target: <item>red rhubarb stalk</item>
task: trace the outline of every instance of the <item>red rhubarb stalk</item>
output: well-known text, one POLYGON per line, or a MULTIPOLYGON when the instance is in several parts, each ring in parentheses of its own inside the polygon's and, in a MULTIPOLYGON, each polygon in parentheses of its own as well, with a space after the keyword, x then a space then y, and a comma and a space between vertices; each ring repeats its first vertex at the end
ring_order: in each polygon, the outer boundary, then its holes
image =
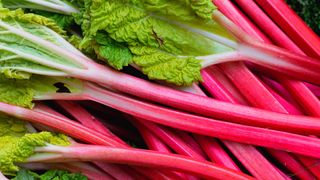
POLYGON ((319 99, 320 97, 320 87, 312 84, 306 83, 306 85, 319 99))
MULTIPOLYGON (((281 101, 271 94, 270 94, 268 90, 263 91, 265 87, 261 82, 255 84, 261 84, 258 89, 255 86, 255 91, 253 91, 249 88, 250 93, 243 92, 242 88, 249 89, 242 86, 239 82, 235 82, 238 87, 243 93, 246 97, 254 106, 273 111, 283 113, 288 113, 288 111, 284 105, 287 105, 286 101, 281 101), (265 91, 264 95, 258 94, 265 91), (264 99, 261 99, 261 95, 264 99), (272 104, 269 102, 273 102, 272 104)), ((299 162, 294 159, 291 155, 280 151, 268 150, 268 152, 278 159, 282 164, 287 164, 289 169, 294 172, 300 171, 300 169, 303 169, 299 162)), ((233 17, 233 19, 237 19, 238 25, 245 28, 243 30, 251 32, 253 31, 258 32, 257 28, 249 28, 253 26, 246 18, 243 18, 243 15, 238 12, 240 11, 235 11, 231 13, 232 9, 228 10, 228 15, 233 17), (247 26, 242 26, 242 24, 247 24, 247 26)), ((312 179, 312 175, 307 171, 304 171, 298 175, 303 178, 312 179)), ((257 36, 262 33, 255 33, 251 35, 256 35, 256 37, 262 39, 266 36, 257 36)), ((293 82, 289 82, 289 84, 297 85, 298 84, 303 86, 303 84, 298 82, 297 83, 293 82)), ((248 1, 244 4, 242 3, 243 6, 250 4, 253 1, 248 1)), ((245 2, 240 0, 239 2, 245 2)), ((246 83, 251 83, 250 81, 246 83)), ((282 100, 284 99, 279 99, 282 100)), ((288 107, 291 108, 293 107, 288 107)), ((297 111, 299 114, 298 110, 297 111)))
MULTIPOLYGON (((69 147, 62 147, 50 145, 49 146, 41 147, 35 149, 36 152, 46 152, 57 153, 52 160, 61 162, 66 161, 98 161, 114 162, 122 164, 126 164, 143 166, 155 168, 163 168, 186 172, 198 176, 205 178, 212 179, 252 179, 251 177, 235 171, 221 167, 205 161, 197 161, 193 159, 184 156, 176 155, 170 155, 152 151, 150 150, 126 149, 114 148, 102 146, 92 145, 88 145, 69 147)), ((50 155, 42 159, 37 157, 31 157, 26 161, 32 162, 36 162, 45 160, 46 162, 50 162, 50 155)))
POLYGON ((180 137, 183 141, 187 143, 188 147, 189 146, 195 151, 199 154, 206 159, 207 159, 207 157, 205 153, 203 151, 201 147, 198 143, 198 142, 192 137, 197 135, 190 136, 192 135, 190 135, 186 132, 180 131, 174 131, 174 133, 180 137))
MULTIPOLYGON (((265 31, 265 32, 276 44, 294 52, 304 55, 303 51, 301 51, 297 45, 283 32, 281 30, 259 7, 259 6, 254 3, 253 0, 246 1, 242 0, 238 0, 236 1, 242 9, 250 16, 259 27, 265 31)), ((295 81, 282 78, 279 78, 281 83, 287 88, 294 97, 304 108, 310 115, 320 116, 320 102, 314 94, 307 88, 303 82, 295 81)), ((271 43, 269 39, 265 38, 265 36, 260 36, 256 37, 267 43, 271 43)), ((248 33, 252 32, 249 29, 247 32, 248 33)), ((254 30, 257 31, 259 30, 254 30)))
POLYGON ((149 148, 149 149, 154 150, 160 152, 166 153, 170 153, 172 152, 168 146, 160 139, 144 126, 140 123, 136 122, 138 123, 134 123, 135 128, 136 127, 143 138, 146 144, 149 148))
POLYGON ((307 54, 314 57, 320 57, 320 39, 306 24, 284 1, 272 0, 264 1, 266 0, 254 0, 272 19, 284 32, 290 36, 293 41, 307 54))
MULTIPOLYGON (((105 101, 114 103, 113 107, 137 117, 164 125, 183 130, 213 137, 216 137, 233 141, 244 142, 250 144, 259 145, 267 147, 271 147, 277 149, 282 149, 314 157, 319 155, 316 153, 320 147, 319 140, 315 138, 288 133, 267 129, 248 126, 210 119, 177 111, 135 100, 119 94, 114 94, 111 92, 95 92, 100 102, 105 101), (233 132, 229 130, 233 128, 233 132)), ((24 119, 31 121, 36 121, 43 124, 45 123, 50 127, 50 122, 46 116, 46 114, 3 103, 0 103, 0 111, 24 119), (46 121, 42 122, 43 118, 46 121)), ((277 115, 286 117, 289 115, 279 114, 277 115)), ((315 122, 319 122, 316 119, 315 122)))
POLYGON ((102 134, 107 136, 112 139, 116 140, 118 142, 123 144, 127 146, 127 145, 125 142, 115 135, 99 121, 96 117, 92 115, 85 109, 79 105, 73 102, 67 101, 56 101, 56 103, 74 118, 79 121, 79 122, 85 126, 102 134))
POLYGON ((158 126, 143 120, 139 120, 140 124, 141 123, 147 128, 157 135, 161 140, 166 142, 176 153, 187 156, 191 157, 198 160, 205 160, 205 159, 202 155, 195 151, 190 147, 178 136, 164 127, 158 126))
MULTIPOLYGON (((52 114, 45 111, 41 108, 39 108, 35 107, 34 110, 30 110, 30 114, 28 115, 28 119, 32 121, 34 122, 32 123, 38 123, 49 127, 59 131, 69 135, 70 136, 88 143, 103 145, 111 146, 120 145, 118 146, 123 147, 125 146, 118 143, 118 142, 86 127, 78 123, 66 118, 60 116, 56 114, 52 114)), ((19 112, 17 111, 15 116, 19 116, 19 112)), ((14 109, 13 105, 11 110, 13 113, 14 109)), ((22 118, 20 119, 24 119, 26 118, 22 118)))
MULTIPOLYGON (((208 138, 204 136, 196 134, 193 134, 193 137, 198 141, 193 143, 198 143, 201 147, 199 148, 199 152, 203 150, 212 161, 223 166, 239 171, 241 171, 240 170, 231 157, 224 150, 216 140, 211 138, 208 138)), ((190 87, 184 88, 177 88, 183 91, 192 93, 197 94, 202 96, 206 96, 206 95, 198 85, 194 84, 190 87)), ((203 74, 207 73, 209 71, 203 70, 202 73, 203 74)))
MULTIPOLYGON (((181 95, 180 100, 172 99, 166 99, 166 102, 176 106, 183 105, 179 103, 175 104, 174 102, 183 101, 184 103, 183 109, 190 109, 191 112, 197 109, 198 114, 202 114, 207 116, 224 120, 252 126, 259 126, 265 128, 277 129, 279 130, 304 134, 312 134, 316 135, 319 134, 320 126, 320 119, 306 116, 299 116, 283 114, 245 106, 241 105, 237 105, 219 101, 214 99, 183 92, 171 89, 164 88, 168 95, 172 93, 181 95), (193 96, 197 97, 197 101, 192 101, 193 96)), ((113 108, 133 115, 137 113, 144 119, 149 120, 148 118, 158 118, 155 113, 151 113, 146 117, 141 111, 139 112, 139 108, 143 109, 143 106, 147 107, 151 107, 158 110, 158 105, 155 105, 123 95, 119 93, 115 93, 92 84, 86 83, 82 92, 78 94, 62 93, 39 96, 34 99, 40 100, 56 99, 69 100, 92 100, 113 108), (124 106, 125 102, 119 104, 119 101, 123 101, 122 98, 124 96, 126 104, 130 102, 131 106, 127 107, 124 106)), ((163 88, 162 86, 155 85, 153 86, 158 86, 159 89, 163 88)), ((169 111, 166 107, 164 111, 169 111)))
MULTIPOLYGON (((225 145, 238 159, 247 169, 247 170, 257 178, 262 179, 283 179, 283 177, 273 165, 256 149, 252 146, 224 140, 222 141, 225 145), (266 177, 266 171, 270 172, 266 177), (269 176, 270 173, 274 176, 269 176)), ((226 78, 222 72, 216 67, 211 73, 208 79, 203 82, 204 87, 209 87, 210 89, 206 89, 210 92, 210 94, 216 97, 220 100, 233 103, 242 102, 243 104, 247 104, 245 100, 239 98, 243 98, 237 94, 239 94, 238 90, 232 85, 230 83, 226 78), (212 89, 216 90, 218 91, 213 91, 209 90, 212 89), (224 84, 227 84, 227 87, 224 87, 224 84), (237 96, 233 96, 234 92, 237 96)))
MULTIPOLYGON (((71 126, 71 130, 69 130, 70 128, 65 129, 64 126, 66 126, 65 124, 72 121, 68 119, 59 113, 58 113, 47 107, 42 105, 39 106, 34 109, 45 114, 44 116, 47 116, 45 122, 40 119, 33 119, 32 122, 38 123, 44 125, 48 127, 52 128, 61 132, 76 131, 82 132, 82 130, 77 130, 78 127, 73 127, 71 126), (56 124, 60 124, 61 126, 62 127, 57 127, 56 124)), ((101 163, 97 163, 96 165, 108 173, 115 177, 121 177, 127 179, 131 179, 131 176, 120 168, 109 164, 101 163)), ((155 170, 137 168, 133 167, 134 170, 137 171, 142 174, 143 174, 147 177, 151 177, 157 179, 169 179, 175 177, 177 177, 177 175, 171 173, 167 175, 164 174, 155 170)), ((82 136, 78 137, 79 136, 74 136, 74 137, 84 141, 89 142, 93 144, 96 144, 117 147, 130 147, 124 143, 126 142, 121 143, 117 141, 113 142, 108 141, 108 137, 106 142, 105 140, 89 139, 91 140, 82 139, 82 136)), ((70 137, 74 133, 69 133, 70 137)), ((93 136, 89 136, 85 138, 90 138, 93 136)), ((85 133, 81 135, 85 135, 88 133, 85 133)), ((34 116, 38 116, 35 113, 34 116)), ((133 170, 128 171, 130 172, 131 171, 132 173, 133 170)), ((31 117, 32 119, 32 114, 31 117)))
POLYGON ((211 160, 216 163, 219 164, 223 165, 232 169, 240 171, 239 167, 237 166, 218 142, 216 139, 210 138, 205 136, 195 135, 195 137, 198 142, 202 147, 211 160))

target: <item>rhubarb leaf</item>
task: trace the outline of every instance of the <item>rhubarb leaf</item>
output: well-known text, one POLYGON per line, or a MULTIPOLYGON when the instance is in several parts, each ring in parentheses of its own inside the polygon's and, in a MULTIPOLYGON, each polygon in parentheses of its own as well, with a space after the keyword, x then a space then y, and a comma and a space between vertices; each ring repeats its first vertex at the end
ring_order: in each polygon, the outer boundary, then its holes
POLYGON ((45 174, 40 175, 40 180, 72 180, 86 180, 89 179, 85 176, 79 173, 70 173, 66 171, 60 170, 51 170, 44 173, 45 174))
POLYGON ((0 9, 0 33, 2 34, 0 37, 0 72, 4 73, 11 78, 28 78, 27 73, 41 74, 55 76, 63 76, 67 74, 50 66, 53 63, 67 67, 79 68, 79 65, 70 61, 59 54, 52 53, 50 49, 40 46, 28 35, 22 33, 29 33, 67 49, 72 52, 78 52, 75 48, 68 43, 63 37, 64 31, 52 20, 39 15, 31 14, 26 14, 21 10, 10 11, 7 9, 0 9), (18 33, 9 28, 15 28, 22 32, 18 33))
POLYGON ((26 80, 10 80, 6 78, 2 77, 0 80, 0 98, 1 102, 9 103, 14 105, 18 105, 24 107, 31 108, 33 107, 33 103, 32 103, 35 92, 34 91, 26 80))
POLYGON ((25 8, 36 9, 53 12, 61 13, 66 14, 70 14, 78 12, 76 8, 70 3, 66 2, 68 1, 60 0, 35 0, 37 1, 31 0, 2 0, 4 7, 9 8, 15 9, 18 8, 25 8))
POLYGON ((38 174, 28 170, 24 169, 20 169, 17 173, 16 177, 11 179, 12 180, 35 180, 39 179, 39 175, 38 174))
POLYGON ((69 28, 75 23, 74 20, 73 16, 66 15, 49 12, 43 11, 36 11, 32 10, 31 12, 48 18, 54 20, 56 24, 62 28, 63 29, 67 29, 69 28))
POLYGON ((130 63, 126 47, 130 48, 131 52, 134 56, 133 61, 150 79, 161 80, 178 85, 189 85, 193 82, 201 81, 200 72, 201 67, 200 61, 196 60, 196 56, 201 56, 229 51, 231 49, 217 42, 211 40, 203 36, 188 30, 183 26, 191 26, 213 32, 225 37, 230 38, 229 34, 212 20, 211 15, 215 8, 210 0, 190 1, 184 1, 180 0, 176 1, 126 0, 117 1, 113 0, 108 1, 104 0, 85 0, 80 14, 75 14, 75 19, 78 24, 82 26, 84 37, 79 47, 80 49, 84 50, 88 47, 97 46, 97 40, 104 38, 108 42, 110 38, 119 43, 114 50, 115 44, 105 43, 104 49, 98 45, 95 49, 98 59, 106 60, 110 65, 116 69, 120 69, 130 63))
POLYGON ((119 43, 112 39, 108 36, 102 33, 97 33, 97 34, 94 39, 94 43, 93 47, 96 53, 96 54, 100 60, 105 60, 109 65, 118 70, 122 70, 123 66, 128 66, 130 62, 131 63, 132 59, 132 55, 128 47, 124 44, 119 43))
POLYGON ((38 174, 34 172, 24 169, 20 169, 18 172, 16 177, 11 180, 85 180, 89 179, 85 176, 79 173, 69 173, 68 171, 60 170, 49 170, 42 174, 38 174))
POLYGON ((130 49, 134 55, 135 55, 133 59, 134 63, 138 65, 142 70, 144 74, 147 74, 149 79, 162 80, 182 86, 189 85, 196 81, 201 81, 201 73, 200 75, 201 65, 200 61, 192 57, 179 57, 175 55, 159 50, 155 48, 145 47, 132 47, 130 49))
POLYGON ((15 79, 10 79, 0 76, 0 101, 6 103, 28 108, 33 108, 34 104, 33 102, 34 98, 40 97, 44 95, 54 94, 55 93, 64 91, 75 93, 81 91, 82 85, 80 81, 70 78, 65 78, 49 77, 33 75, 30 79, 23 80, 15 79))
POLYGON ((100 31, 105 31, 110 37, 119 42, 125 42, 130 46, 148 46, 156 48, 179 55, 205 55, 228 50, 229 49, 220 44, 195 33, 193 33, 179 26, 175 22, 186 24, 201 25, 208 29, 218 26, 209 17, 215 8, 209 0, 201 1, 209 5, 203 10, 199 10, 204 7, 199 5, 193 1, 147 1, 113 0, 109 1, 103 0, 84 1, 86 6, 80 21, 85 37, 84 42, 92 39, 100 31), (208 12, 206 19, 201 18, 206 17, 202 12, 208 12))
POLYGON ((27 132, 27 130, 26 126, 25 121, 20 120, 16 118, 2 114, 0 114, 0 129, 1 129, 0 133, 0 137, 5 136, 9 136, 20 137, 24 136, 27 132))
POLYGON ((0 171, 6 175, 14 175, 20 168, 15 164, 24 162, 29 157, 34 154, 34 148, 44 146, 48 143, 62 146, 66 146, 70 145, 68 138, 64 135, 60 134, 56 135, 49 132, 42 132, 38 133, 26 134, 23 137, 5 136, 0 137, 0 171))

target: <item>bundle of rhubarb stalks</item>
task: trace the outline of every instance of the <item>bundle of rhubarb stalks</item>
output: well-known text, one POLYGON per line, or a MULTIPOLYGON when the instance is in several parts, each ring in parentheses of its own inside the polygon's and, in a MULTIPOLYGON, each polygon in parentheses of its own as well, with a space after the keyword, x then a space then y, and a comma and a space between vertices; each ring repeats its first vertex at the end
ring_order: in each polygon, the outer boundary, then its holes
POLYGON ((123 179, 233 179, 266 179, 270 180, 305 179, 320 179, 320 115, 320 39, 283 0, 160 0, 0 0, 0 179, 38 179, 42 180, 61 179, 90 179, 94 180, 123 179))

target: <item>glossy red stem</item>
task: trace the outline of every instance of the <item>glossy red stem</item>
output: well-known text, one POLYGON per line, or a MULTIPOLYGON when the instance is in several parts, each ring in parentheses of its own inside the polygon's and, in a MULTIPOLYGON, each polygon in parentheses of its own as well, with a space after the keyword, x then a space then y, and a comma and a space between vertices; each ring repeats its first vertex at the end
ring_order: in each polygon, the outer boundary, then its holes
MULTIPOLYGON (((261 10, 258 5, 255 4, 253 0, 246 1, 242 0, 237 0, 238 5, 248 14, 261 29, 265 31, 266 34, 278 45, 298 54, 305 55, 301 49, 277 26, 264 11, 261 10)), ((312 92, 307 88, 303 82, 296 81, 292 80, 288 80, 283 78, 279 78, 281 83, 287 88, 294 97, 305 109, 310 115, 320 116, 320 102, 312 92)), ((264 36, 256 36, 261 40, 267 43, 270 43, 270 40, 264 36)), ((246 29, 249 34, 251 29, 246 29)), ((259 31, 256 28, 255 31, 259 31)))
POLYGON ((82 147, 77 146, 70 148, 61 148, 54 150, 49 148, 48 150, 51 152, 61 153, 61 157, 63 157, 66 161, 70 160, 83 161, 94 161, 98 160, 110 162, 115 162, 125 164, 137 165, 155 168, 164 168, 173 170, 186 172, 191 174, 205 178, 214 179, 252 179, 251 177, 239 172, 224 168, 205 161, 197 161, 191 158, 185 156, 175 155, 170 155, 152 151, 148 150, 141 150, 125 149, 115 148, 100 146, 90 146, 86 145, 82 147))
POLYGON ((290 36, 293 41, 307 54, 314 57, 320 57, 320 39, 306 24, 284 1, 272 0, 264 1, 266 0, 254 0, 272 19, 284 32, 290 36))
MULTIPOLYGON (((256 83, 260 85, 260 88, 255 87, 254 91, 251 90, 254 90, 249 88, 249 95, 246 91, 244 93, 242 89, 248 89, 241 84, 246 82, 238 82, 238 87, 243 93, 246 97, 254 106, 273 111, 277 112, 286 113, 291 112, 296 114, 300 114, 299 110, 292 106, 290 104, 273 92, 266 91, 262 91, 265 87, 268 88, 260 82, 256 83), (263 96, 258 92, 267 92, 263 96)), ((304 168, 300 163, 293 158, 290 154, 278 151, 268 150, 268 152, 278 159, 281 163, 287 165, 290 170, 294 172, 303 172, 298 175, 303 178, 312 179, 312 175, 307 171, 303 170, 304 168), (292 163, 286 163, 290 161, 292 163)), ((254 27, 254 25, 238 11, 232 11, 232 9, 228 9, 227 14, 231 19, 236 21, 241 28, 248 33, 261 40, 265 40, 268 44, 269 43, 268 39, 260 33, 258 29, 254 27)), ((304 87, 303 83, 298 82, 283 80, 294 86, 299 87, 303 89, 304 87)), ((247 7, 251 5, 253 1, 245 1, 239 0, 240 6, 243 7, 243 6, 247 7)), ((253 12, 248 14, 254 16, 259 14, 259 8, 255 10, 255 15, 253 12)), ((228 1, 225 1, 224 0, 225 4, 232 4, 228 1)), ((253 83, 247 81, 248 85, 253 83)), ((253 11, 255 9, 249 8, 253 11)), ((266 20, 265 25, 268 21, 266 20)), ((264 15, 261 17, 263 19, 264 15)))

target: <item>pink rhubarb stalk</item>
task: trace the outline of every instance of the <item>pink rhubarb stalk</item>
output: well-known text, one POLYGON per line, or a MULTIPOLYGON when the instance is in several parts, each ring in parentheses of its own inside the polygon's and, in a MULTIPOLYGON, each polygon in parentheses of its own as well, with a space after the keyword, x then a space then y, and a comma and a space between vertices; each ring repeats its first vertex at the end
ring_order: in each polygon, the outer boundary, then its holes
POLYGON ((205 160, 205 159, 202 155, 195 151, 189 146, 178 136, 172 132, 170 131, 165 127, 158 126, 147 121, 141 120, 138 121, 158 136, 161 140, 166 142, 166 144, 173 149, 176 153, 187 156, 191 157, 194 159, 201 160, 205 160))
POLYGON ((123 144, 127 146, 127 144, 123 142, 120 138, 115 135, 99 121, 96 117, 92 115, 85 109, 79 105, 73 102, 67 101, 56 101, 56 102, 62 109, 68 113, 82 124, 87 127, 98 132, 111 138, 112 139, 116 140, 118 142, 123 144))
POLYGON ((160 152, 167 153, 171 153, 172 151, 164 142, 155 135, 146 127, 142 124, 137 122, 138 123, 134 123, 135 128, 136 127, 143 138, 146 144, 149 148, 149 149, 154 150, 160 152))
MULTIPOLYGON (((303 134, 312 134, 316 135, 319 134, 320 126, 320 119, 314 117, 290 115, 268 111, 256 108, 249 107, 241 105, 237 105, 219 101, 214 99, 183 92, 171 89, 168 89, 166 93, 170 94, 172 93, 181 95, 180 99, 176 101, 175 99, 166 99, 167 103, 178 106, 183 104, 174 104, 174 102, 181 101, 186 102, 182 109, 189 109, 193 111, 197 109, 198 114, 202 114, 207 116, 247 125, 280 130, 288 132, 293 132, 303 134), (193 97, 197 96, 197 101, 193 101, 188 97, 193 97)), ((154 118, 158 119, 156 113, 150 113, 148 116, 143 115, 142 111, 144 111, 150 107, 154 108, 157 113, 158 105, 154 105, 147 102, 129 97, 120 93, 116 93, 89 83, 85 83, 82 92, 78 94, 62 93, 39 96, 34 99, 39 100, 57 99, 68 100, 92 100, 113 108, 133 115, 138 113, 143 118, 147 120, 154 118), (125 107, 126 102, 132 105, 131 106, 125 107), (122 98, 126 99, 124 103, 122 98)), ((159 89, 164 88, 159 85, 159 89)), ((165 108, 164 112, 169 110, 165 108)))
MULTIPOLYGON (((241 0, 237 0, 237 2, 244 10, 254 21, 259 27, 261 27, 276 44, 294 52, 304 55, 303 51, 301 51, 297 45, 272 21, 259 7, 259 6, 255 4, 252 0, 247 1, 241 0)), ((303 82, 295 81, 282 78, 279 78, 280 82, 287 88, 294 97, 304 108, 310 115, 320 116, 320 102, 314 94, 307 88, 303 82)), ((271 41, 264 36, 256 36, 261 40, 267 43, 271 41)), ((249 35, 252 30, 259 31, 255 29, 249 30, 248 28, 247 32, 249 35)))
MULTIPOLYGON (((320 140, 314 138, 283 132, 267 129, 242 125, 206 118, 177 111, 135 100, 119 94, 115 94, 111 92, 99 92, 97 97, 100 102, 106 103, 114 102, 113 107, 137 117, 157 123, 186 131, 223 139, 227 139, 232 141, 243 142, 250 144, 257 145, 279 149, 284 149, 309 156, 317 157, 319 153, 315 153, 320 149, 320 140), (233 132, 229 130, 233 128, 233 132)), ((10 115, 16 116, 22 119, 44 124, 52 128, 53 117, 50 116, 50 121, 47 114, 3 103, 0 103, 0 111, 10 115)), ((279 114, 286 117, 289 115, 279 114)), ((62 125, 57 122, 58 127, 62 125)))
POLYGON ((230 157, 227 153, 218 142, 216 139, 210 138, 205 136, 195 135, 195 138, 212 161, 213 162, 214 162, 238 171, 242 171, 240 169, 234 161, 230 157))
POLYGON ((190 136, 192 135, 187 133, 188 132, 180 131, 174 131, 174 133, 180 137, 183 141, 187 143, 188 147, 189 146, 195 151, 199 154, 206 159, 207 159, 207 156, 203 151, 201 147, 195 139, 195 138, 193 137, 197 135, 190 136))
POLYGON ((287 5, 285 1, 271 0, 266 1, 264 0, 254 0, 272 19, 284 32, 290 36, 293 41, 307 54, 314 57, 320 57, 320 39, 304 21, 287 5))
MULTIPOLYGON (((222 142, 238 159, 249 172, 255 177, 259 179, 285 179, 279 172, 279 170, 274 167, 256 148, 252 146, 224 140, 222 142), (265 174, 266 171, 270 173, 265 174), (272 173, 272 176, 268 175, 272 173)), ((206 80, 202 83, 204 87, 207 87, 210 94, 216 97, 220 100, 233 103, 237 103, 242 102, 243 104, 247 104, 245 98, 244 100, 238 91, 229 81, 221 71, 217 68, 210 68, 213 70, 210 74, 206 80), (223 86, 227 83, 227 87, 223 86), (233 96, 234 93, 237 96, 233 96)))
POLYGON ((244 179, 242 180, 252 179, 252 178, 242 173, 237 172, 232 170, 221 167, 205 161, 197 161, 193 159, 184 156, 176 155, 170 155, 152 151, 150 150, 140 150, 115 148, 102 146, 92 145, 79 145, 71 147, 62 147, 50 145, 43 147, 39 147, 34 150, 37 152, 46 152, 57 153, 53 155, 51 159, 50 155, 44 157, 40 157, 34 156, 27 159, 28 162, 37 162, 41 161, 50 162, 60 161, 58 162, 81 161, 99 161, 114 162, 122 164, 126 164, 143 166, 155 168, 163 168, 186 172, 198 176, 205 178, 212 179, 244 179))
MULTIPOLYGON (((260 88, 255 87, 254 92, 249 88, 250 93, 243 92, 243 90, 248 89, 241 84, 241 82, 235 82, 236 86, 237 84, 240 91, 241 90, 246 97, 254 106, 273 111, 283 113, 288 113, 288 110, 295 113, 299 113, 299 111, 295 109, 292 110, 290 109, 295 107, 287 105, 291 105, 282 99, 276 99, 277 96, 275 96, 271 93, 271 95, 268 90, 264 90, 265 86, 260 82, 256 83, 260 88), (265 91, 264 95, 258 94, 265 91), (260 99, 264 97, 266 99, 260 99), (273 102, 272 104, 269 102, 273 102)), ((289 154, 280 151, 268 150, 268 152, 278 159, 282 163, 286 165, 291 171, 296 172, 302 172, 298 174, 301 178, 312 179, 312 175, 307 171, 300 169, 304 169, 302 165, 297 161, 289 154)), ((254 26, 241 14, 237 10, 232 13, 232 9, 228 9, 227 14, 233 19, 237 19, 238 25, 245 28, 244 30, 250 32, 255 31, 250 35, 254 35, 258 38, 262 39, 262 40, 266 39, 265 36, 261 36, 261 33, 255 33, 258 32, 257 28, 249 28, 254 26), (242 26, 243 24, 247 24, 247 26, 242 26)), ((287 80, 283 80, 290 84, 297 85, 295 86, 301 85, 303 90, 304 84, 297 82, 288 82, 287 80)), ((246 3, 240 0, 237 2, 241 2, 241 5, 248 7, 252 1, 246 1, 246 3)), ((231 4, 228 1, 224 3, 231 4)), ((246 83, 251 83, 250 81, 246 83)))

